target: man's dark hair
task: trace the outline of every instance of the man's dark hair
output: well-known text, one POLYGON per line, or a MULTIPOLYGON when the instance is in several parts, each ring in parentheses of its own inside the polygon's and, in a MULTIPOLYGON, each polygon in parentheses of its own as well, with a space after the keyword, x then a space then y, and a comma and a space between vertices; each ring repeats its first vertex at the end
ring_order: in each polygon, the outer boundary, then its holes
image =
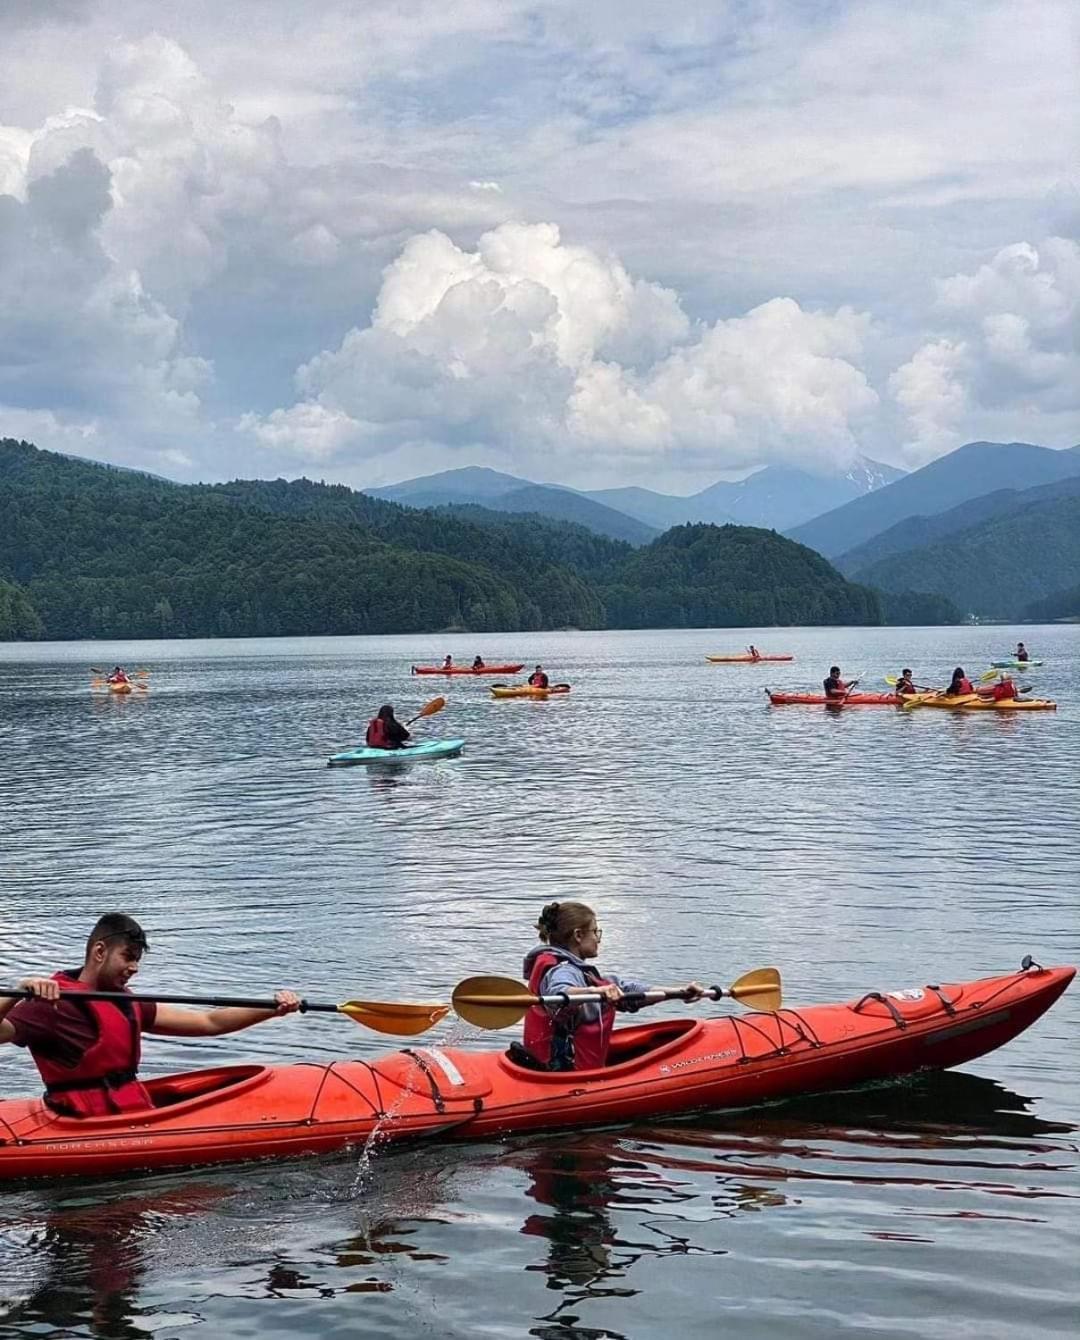
POLYGON ((140 954, 148 950, 148 942, 144 931, 137 921, 126 914, 114 912, 103 915, 94 926, 87 940, 86 951, 88 956, 94 945, 99 942, 125 941, 128 945, 139 950, 140 954))

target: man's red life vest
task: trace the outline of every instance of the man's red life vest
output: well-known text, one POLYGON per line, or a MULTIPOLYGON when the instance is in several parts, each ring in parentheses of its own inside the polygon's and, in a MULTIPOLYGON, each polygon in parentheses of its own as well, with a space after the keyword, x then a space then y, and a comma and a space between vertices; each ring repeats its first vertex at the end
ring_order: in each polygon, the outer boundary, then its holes
POLYGON ((386 722, 381 717, 376 717, 369 722, 366 734, 366 746, 373 748, 388 749, 392 747, 386 722))
MULTIPOLYGON (((63 1066, 29 1049, 46 1087, 46 1102, 52 1108, 67 1115, 96 1116, 152 1107, 150 1094, 136 1078, 141 1052, 141 1026, 136 1006, 104 1001, 85 1001, 77 1004, 93 1016, 98 1036, 75 1067, 63 1066)), ((75 977, 59 971, 53 977, 64 991, 77 992, 91 989, 75 977)))
MULTIPOLYGON (((555 1059, 557 1034, 569 1030, 572 1039, 573 1069, 581 1070, 602 1068, 606 1063, 615 1013, 614 1007, 606 1002, 601 1002, 599 1019, 576 1023, 562 1021, 541 1005, 531 1006, 525 1015, 523 1041, 526 1049, 545 1067, 550 1067, 555 1059)), ((538 954, 534 961, 528 983, 530 994, 539 995, 544 977, 550 969, 563 960, 554 953, 538 954)), ((590 985, 599 987, 609 983, 596 969, 586 966, 584 971, 590 985)))

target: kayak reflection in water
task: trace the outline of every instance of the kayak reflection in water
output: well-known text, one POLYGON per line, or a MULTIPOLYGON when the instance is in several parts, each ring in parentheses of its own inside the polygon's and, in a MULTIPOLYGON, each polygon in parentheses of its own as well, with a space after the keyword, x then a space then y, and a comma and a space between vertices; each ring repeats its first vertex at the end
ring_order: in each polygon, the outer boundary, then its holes
POLYGON ((895 688, 895 693, 900 696, 909 696, 918 693, 912 681, 913 671, 908 668, 903 668, 897 680, 895 688))
POLYGON ((208 1037, 236 1031, 299 1008, 300 998, 290 990, 275 993, 276 1009, 228 1008, 196 1010, 148 1001, 76 1001, 60 998, 60 992, 126 992, 149 945, 142 927, 133 918, 119 912, 102 915, 88 937, 84 965, 45 978, 29 977, 18 984, 36 998, 19 1002, 0 998, 0 1042, 27 1047, 46 1085, 45 1103, 53 1110, 66 1116, 97 1116, 152 1107, 150 1095, 137 1078, 143 1032, 169 1036, 208 1037))
POLYGON ((367 728, 365 742, 369 748, 392 750, 403 748, 411 738, 410 733, 405 726, 396 719, 393 706, 385 703, 379 710, 377 716, 370 721, 367 728))
MULTIPOLYGON (((647 991, 648 986, 601 973, 587 962, 598 956, 602 933, 591 908, 581 902, 553 902, 543 907, 537 926, 540 942, 525 958, 523 969, 532 995, 560 995, 599 994, 603 999, 575 1005, 531 1006, 524 1019, 524 1048, 516 1050, 514 1057, 544 1070, 596 1069, 606 1065, 615 1011, 637 1012, 641 1004, 629 998, 647 991)), ((705 989, 693 981, 686 986, 687 1000, 700 999, 705 989)))

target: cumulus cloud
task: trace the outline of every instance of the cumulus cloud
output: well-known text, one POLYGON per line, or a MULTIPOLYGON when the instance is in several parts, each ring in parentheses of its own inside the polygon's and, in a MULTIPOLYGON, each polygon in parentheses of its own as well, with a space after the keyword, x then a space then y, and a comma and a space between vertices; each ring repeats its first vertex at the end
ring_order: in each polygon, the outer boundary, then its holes
POLYGON ((262 418, 246 415, 241 425, 265 445, 316 460, 339 452, 370 457, 416 439, 466 445, 511 443, 541 459, 563 452, 567 463, 584 449, 613 463, 648 462, 675 451, 722 469, 767 460, 792 460, 818 467, 844 465, 858 450, 858 426, 878 404, 860 364, 870 320, 854 311, 810 312, 791 299, 775 299, 743 315, 709 325, 691 323, 671 289, 631 276, 615 257, 563 241, 556 225, 511 223, 482 234, 475 250, 466 251, 437 230, 410 239, 386 273, 369 326, 351 329, 337 348, 321 353, 299 369, 296 381, 304 400, 262 418))
POLYGON ((1080 437, 1075 368, 1076 243, 1067 239, 1076 218, 1059 110, 1075 97, 1069 0, 1044 0, 1035 24, 1017 0, 990 0, 961 19, 941 7, 847 0, 814 9, 789 1, 731 6, 550 2, 539 21, 532 0, 426 0, 405 15, 395 0, 328 0, 299 27, 284 0, 265 0, 238 26, 207 2, 165 10, 154 0, 19 0, 5 31, 0 146, 0 402, 57 430, 95 424, 97 453, 159 469, 151 452, 194 475, 320 465, 359 484, 408 460, 433 469, 469 458, 575 482, 701 487, 725 467, 788 459, 822 468, 846 463, 854 451, 917 463, 963 439, 1016 436, 1064 445, 1080 437))
POLYGON ((981 421, 1028 421, 1028 436, 1038 441, 1039 425, 1052 426, 1055 417, 1080 411, 1080 245, 1068 238, 1050 238, 1038 247, 1026 242, 1006 246, 973 272, 956 274, 937 283, 936 317, 944 329, 941 335, 923 344, 890 378, 890 390, 905 414, 913 434, 904 449, 913 462, 920 463, 957 444, 961 430, 981 421))

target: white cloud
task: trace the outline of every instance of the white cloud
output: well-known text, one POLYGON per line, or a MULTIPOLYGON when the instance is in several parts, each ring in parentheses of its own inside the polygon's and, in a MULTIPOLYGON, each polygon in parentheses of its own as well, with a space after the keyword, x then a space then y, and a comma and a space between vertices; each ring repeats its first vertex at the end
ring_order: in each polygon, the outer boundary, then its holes
POLYGON ((671 291, 631 277, 616 259, 563 241, 555 224, 504 224, 480 237, 475 251, 465 251, 438 231, 412 238, 387 271, 369 327, 352 329, 338 347, 318 355, 299 370, 296 383, 306 399, 261 419, 247 415, 242 425, 267 445, 321 459, 338 452, 374 457, 416 437, 468 446, 510 442, 539 461, 561 453, 567 469, 584 448, 615 466, 629 458, 648 462, 677 451, 720 469, 780 458, 822 467, 843 465, 857 452, 857 425, 878 403, 859 364, 870 321, 846 308, 833 313, 806 312, 793 299, 773 300, 740 317, 694 328, 671 291), (354 431, 358 420, 372 426, 364 435, 354 431))
POLYGON ((915 434, 905 448, 910 459, 919 462, 956 444, 962 430, 981 423, 1028 423, 1027 439, 1036 440, 1047 430, 1056 436, 1061 416, 1076 415, 1080 405, 1080 248, 1068 238, 1050 238, 1038 247, 1026 242, 1006 246, 973 272, 957 274, 938 282, 936 313, 943 334, 924 344, 892 377, 889 385, 915 434))
POLYGON ((843 463, 855 449, 916 460, 972 436, 1020 436, 1062 446, 1080 438, 1075 369, 1076 213, 1061 113, 1075 103, 1072 3, 1042 0, 1037 23, 1023 0, 987 0, 960 13, 925 0, 842 0, 821 8, 774 0, 735 5, 554 0, 538 11, 531 0, 421 0, 406 13, 395 0, 327 0, 300 25, 284 0, 249 7, 241 26, 210 0, 163 9, 156 0, 21 0, 0 54, 0 334, 0 401, 65 422, 100 424, 106 451, 181 451, 208 475, 316 459, 342 474, 381 473, 388 461, 485 459, 583 482, 702 485, 736 459, 843 463))

